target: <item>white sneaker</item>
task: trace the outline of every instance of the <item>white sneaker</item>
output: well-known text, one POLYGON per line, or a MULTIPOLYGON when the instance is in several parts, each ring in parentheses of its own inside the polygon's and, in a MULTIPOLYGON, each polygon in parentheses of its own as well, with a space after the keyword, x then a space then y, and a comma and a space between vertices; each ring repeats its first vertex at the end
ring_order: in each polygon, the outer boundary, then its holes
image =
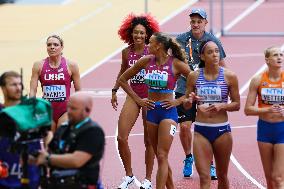
POLYGON ((151 181, 147 180, 149 179, 144 179, 140 187, 140 189, 152 189, 151 181))
POLYGON ((135 179, 136 179, 135 176, 129 177, 131 176, 125 176, 124 178, 123 176, 123 181, 119 187, 117 188, 120 189, 128 189, 128 185, 129 186, 134 183, 135 179))

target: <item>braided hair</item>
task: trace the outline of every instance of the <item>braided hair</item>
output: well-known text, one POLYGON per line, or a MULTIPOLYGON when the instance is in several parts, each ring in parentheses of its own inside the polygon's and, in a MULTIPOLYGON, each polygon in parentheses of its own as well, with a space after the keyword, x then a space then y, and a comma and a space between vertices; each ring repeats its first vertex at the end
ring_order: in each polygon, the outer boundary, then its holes
POLYGON ((185 52, 181 47, 177 41, 173 38, 171 37, 167 34, 161 32, 157 32, 152 35, 155 36, 157 42, 162 43, 164 47, 164 49, 167 53, 169 50, 169 48, 172 52, 172 55, 176 58, 184 62, 186 61, 186 56, 185 52))

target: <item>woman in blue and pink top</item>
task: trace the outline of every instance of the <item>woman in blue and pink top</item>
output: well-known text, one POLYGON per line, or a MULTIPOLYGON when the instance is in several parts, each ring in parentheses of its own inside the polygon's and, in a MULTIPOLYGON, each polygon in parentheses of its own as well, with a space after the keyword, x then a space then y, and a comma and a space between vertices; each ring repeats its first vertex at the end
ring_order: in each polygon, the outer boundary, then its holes
POLYGON ((150 55, 145 56, 139 60, 138 60, 136 64, 125 72, 119 79, 121 87, 122 87, 138 106, 145 107, 148 109, 147 114, 147 121, 148 133, 150 137, 151 145, 152 145, 158 161, 158 169, 156 177, 156 189, 164 189, 166 185, 169 188, 174 188, 172 177, 172 172, 168 162, 168 155, 176 129, 178 116, 176 106, 181 104, 183 97, 174 100, 173 91, 176 84, 176 79, 181 75, 187 77, 190 71, 190 69, 188 65, 184 63, 185 59, 185 52, 181 50, 180 46, 174 39, 163 33, 155 33, 150 37, 149 50, 150 55), (143 69, 146 71, 145 82, 148 87, 148 98, 141 98, 136 94, 127 82, 129 80, 143 69))
MULTIPOLYGON (((141 109, 144 128, 144 143, 146 148, 145 153, 146 176, 142 183, 141 188, 144 189, 151 189, 151 177, 154 161, 154 153, 149 140, 146 124, 146 109, 138 106, 130 96, 127 96, 120 114, 118 124, 118 150, 123 163, 126 175, 118 188, 121 189, 127 189, 129 185, 134 183, 135 177, 132 172, 131 159, 131 154, 128 142, 128 137, 138 117, 141 109)), ((147 44, 149 43, 149 39, 151 35, 159 30, 159 24, 153 17, 148 14, 139 15, 129 14, 123 22, 118 32, 120 38, 129 45, 122 52, 122 61, 120 70, 117 76, 118 79, 128 68, 132 68, 140 58, 148 54, 148 49, 147 44)), ((130 79, 130 86, 137 95, 142 98, 147 98, 148 94, 148 89, 144 82, 145 69, 140 71, 130 79)), ((114 109, 117 110, 117 97, 116 93, 119 87, 117 79, 112 90, 112 97, 111 102, 114 109)))
POLYGON ((228 111, 238 111, 240 107, 240 100, 237 76, 227 69, 219 66, 220 58, 220 52, 218 47, 215 42, 209 40, 202 43, 200 47, 200 55, 201 61, 199 67, 201 68, 191 73, 190 73, 187 79, 187 87, 186 98, 183 103, 185 108, 190 108, 193 100, 197 100, 197 114, 195 122, 194 133, 193 151, 195 159, 197 171, 200 177, 200 189, 209 189, 211 181, 210 172, 210 167, 213 154, 215 158, 218 183, 218 188, 227 189, 229 188, 229 182, 227 177, 228 169, 232 147, 232 142, 231 129, 228 120, 228 111), (230 93, 231 102, 228 102, 228 97, 230 93))

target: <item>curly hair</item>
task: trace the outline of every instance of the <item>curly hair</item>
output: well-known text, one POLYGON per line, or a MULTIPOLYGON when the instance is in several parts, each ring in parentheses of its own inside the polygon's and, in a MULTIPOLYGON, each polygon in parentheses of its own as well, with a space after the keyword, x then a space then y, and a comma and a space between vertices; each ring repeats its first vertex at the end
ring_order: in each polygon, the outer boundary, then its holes
POLYGON ((146 30, 147 36, 145 40, 146 45, 147 44, 149 43, 149 39, 153 33, 160 31, 158 22, 149 14, 146 14, 136 15, 133 13, 128 14, 126 17, 123 21, 118 31, 118 34, 123 41, 129 45, 133 44, 134 43, 133 39, 132 34, 134 27, 140 24, 144 26, 146 30))

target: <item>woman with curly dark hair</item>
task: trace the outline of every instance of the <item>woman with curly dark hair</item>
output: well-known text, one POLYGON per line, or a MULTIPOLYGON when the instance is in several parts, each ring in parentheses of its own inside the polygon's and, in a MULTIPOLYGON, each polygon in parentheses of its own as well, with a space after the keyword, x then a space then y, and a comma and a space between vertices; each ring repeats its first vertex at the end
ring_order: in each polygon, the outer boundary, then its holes
MULTIPOLYGON (((144 143, 146 148, 145 153, 146 176, 140 188, 145 189, 151 189, 151 177, 154 161, 154 153, 149 140, 146 124, 146 109, 140 106, 129 96, 127 96, 120 114, 118 124, 118 134, 117 138, 118 144, 118 150, 124 166, 126 174, 121 185, 117 188, 123 189, 127 189, 130 184, 134 183, 136 178, 133 174, 131 164, 131 154, 128 143, 128 137, 139 115, 141 108, 142 110, 142 116, 144 128, 144 143)), ((159 24, 150 14, 136 15, 132 13, 125 18, 118 32, 120 38, 129 45, 122 51, 122 61, 120 70, 117 76, 118 79, 127 69, 131 67, 142 57, 148 54, 148 49, 147 44, 149 43, 149 39, 153 33, 159 31, 159 24)), ((141 71, 131 78, 130 83, 131 87, 140 98, 147 98, 148 94, 148 89, 144 82, 145 69, 141 71)), ((111 102, 114 109, 117 110, 118 103, 116 93, 119 87, 117 79, 112 90, 112 97, 111 102)))

